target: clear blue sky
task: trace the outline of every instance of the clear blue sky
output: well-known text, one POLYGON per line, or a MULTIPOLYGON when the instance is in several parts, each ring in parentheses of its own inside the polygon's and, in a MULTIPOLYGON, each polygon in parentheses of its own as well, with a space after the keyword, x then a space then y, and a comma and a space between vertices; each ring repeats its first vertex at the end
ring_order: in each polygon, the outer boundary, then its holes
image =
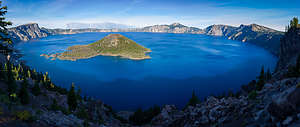
POLYGON ((300 17, 300 0, 4 0, 3 4, 8 6, 8 13, 6 16, 8 20, 12 21, 14 25, 18 25, 33 22, 39 23, 42 26, 50 28, 64 28, 67 23, 79 22, 80 23, 90 23, 111 22, 132 25, 140 27, 157 24, 170 24, 174 22, 178 22, 185 25, 203 28, 213 24, 224 24, 237 26, 241 24, 248 24, 255 23, 267 26, 279 30, 284 30, 284 26, 287 25, 290 19, 295 16, 300 17))

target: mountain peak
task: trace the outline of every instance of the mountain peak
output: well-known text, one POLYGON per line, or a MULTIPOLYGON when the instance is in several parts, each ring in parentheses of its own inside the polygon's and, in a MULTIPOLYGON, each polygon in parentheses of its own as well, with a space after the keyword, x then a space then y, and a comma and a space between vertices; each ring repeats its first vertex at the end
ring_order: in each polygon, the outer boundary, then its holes
POLYGON ((21 26, 34 25, 38 25, 38 23, 29 23, 25 24, 21 25, 21 26))
POLYGON ((275 30, 261 25, 256 24, 252 24, 248 25, 241 24, 239 28, 242 29, 248 29, 252 31, 259 32, 279 32, 275 30))
POLYGON ((173 26, 185 26, 179 23, 174 23, 170 25, 173 26))

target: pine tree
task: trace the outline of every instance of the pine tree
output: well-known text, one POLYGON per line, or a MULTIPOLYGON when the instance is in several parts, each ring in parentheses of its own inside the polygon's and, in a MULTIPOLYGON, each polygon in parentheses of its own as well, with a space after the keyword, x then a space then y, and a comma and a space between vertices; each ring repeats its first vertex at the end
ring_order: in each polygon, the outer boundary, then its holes
POLYGON ((28 82, 26 78, 25 78, 22 83, 21 86, 21 88, 19 92, 19 96, 21 103, 25 105, 29 103, 30 99, 29 101, 29 94, 27 89, 28 85, 28 82))
POLYGON ((8 86, 8 91, 10 94, 15 93, 17 88, 16 82, 14 76, 14 75, 11 68, 12 68, 10 62, 8 61, 6 65, 8 66, 6 66, 7 70, 6 72, 7 76, 7 81, 6 82, 8 86))
POLYGON ((79 86, 76 94, 77 95, 77 99, 80 101, 82 101, 81 92, 81 88, 79 86))
POLYGON ((53 99, 53 101, 50 107, 50 109, 55 111, 59 110, 60 107, 59 106, 57 103, 57 100, 55 99, 53 99))
POLYGON ((67 97, 68 97, 67 100, 67 102, 69 106, 70 111, 72 111, 76 110, 77 106, 77 98, 75 88, 75 86, 73 82, 72 84, 67 97))
POLYGON ((195 91, 193 91, 192 96, 188 103, 189 106, 197 106, 195 105, 200 103, 200 101, 196 95, 195 96, 195 91))
POLYGON ((291 24, 290 22, 291 27, 295 27, 295 29, 298 25, 299 21, 297 17, 295 17, 291 20, 291 24))
POLYGON ((32 89, 32 93, 36 96, 37 96, 41 94, 40 85, 39 87, 39 82, 36 81, 33 88, 32 89))
POLYGON ((31 73, 29 69, 27 72, 28 79, 29 78, 31 78, 31 73))
POLYGON ((264 68, 263 66, 260 73, 260 77, 259 75, 258 80, 256 85, 256 89, 260 91, 263 87, 265 83, 265 77, 264 68))
POLYGON ((300 56, 299 54, 296 62, 295 72, 296 76, 300 76, 300 56))
POLYGON ((266 81, 271 80, 272 76, 270 69, 268 69, 266 73, 266 81))
POLYGON ((14 68, 14 76, 15 80, 18 80, 19 78, 19 73, 17 68, 15 66, 14 68))
POLYGON ((34 68, 32 75, 32 79, 37 80, 38 78, 37 77, 37 73, 35 69, 34 68))
POLYGON ((133 124, 138 125, 142 125, 144 122, 144 116, 145 118, 143 110, 140 108, 139 108, 135 111, 137 112, 133 112, 135 113, 129 117, 129 119, 132 123, 133 121, 133 124))
MULTIPOLYGON (((2 6, 2 1, 0 1, 0 34, 1 32, 0 36, 0 40, 6 43, 11 44, 12 44, 12 42, 10 38, 6 38, 7 32, 7 28, 5 27, 12 25, 12 23, 8 21, 5 21, 6 18, 4 16, 7 12, 7 6, 2 6)), ((1 45, 1 48, 2 50, 8 47, 1 45)))
POLYGON ((6 79, 6 75, 7 77, 6 72, 4 68, 3 64, 1 64, 0 67, 0 80, 4 80, 5 82, 6 79))
POLYGON ((299 21, 297 17, 294 17, 290 22, 290 23, 287 27, 287 31, 285 32, 289 33, 291 31, 295 31, 298 27, 299 29, 299 21))

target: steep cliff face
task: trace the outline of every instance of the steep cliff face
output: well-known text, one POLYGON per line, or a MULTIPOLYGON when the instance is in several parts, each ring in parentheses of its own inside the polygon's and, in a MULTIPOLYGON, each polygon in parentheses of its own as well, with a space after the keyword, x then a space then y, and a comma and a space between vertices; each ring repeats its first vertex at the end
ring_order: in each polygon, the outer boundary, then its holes
POLYGON ((218 36, 230 36, 230 34, 232 34, 236 29, 236 27, 234 27, 226 25, 214 25, 207 27, 205 30, 205 34, 209 35, 218 36))
POLYGON ((296 28, 296 29, 289 30, 285 35, 285 36, 282 37, 280 47, 279 62, 278 60, 277 68, 275 69, 279 70, 282 69, 287 68, 287 66, 291 64, 295 64, 297 56, 300 54, 300 28, 296 28))
POLYGON ((37 23, 31 23, 31 24, 27 24, 18 26, 13 28, 8 29, 8 33, 11 38, 12 38, 14 42, 22 41, 26 41, 37 38, 46 37, 51 34, 46 31, 42 29, 41 30, 37 23))
POLYGON ((223 25, 213 25, 205 29, 205 34, 207 35, 220 36, 227 38, 227 39, 236 40, 244 42, 248 42, 264 48, 271 52, 273 54, 278 56, 279 55, 280 39, 283 35, 283 32, 278 31, 262 26, 256 24, 253 24, 249 25, 240 25, 239 27, 235 27, 223 25))

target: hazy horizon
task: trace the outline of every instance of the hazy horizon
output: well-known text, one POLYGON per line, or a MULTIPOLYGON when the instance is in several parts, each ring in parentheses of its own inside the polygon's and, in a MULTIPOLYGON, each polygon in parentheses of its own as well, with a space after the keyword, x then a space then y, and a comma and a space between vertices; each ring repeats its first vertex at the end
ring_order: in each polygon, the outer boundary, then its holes
POLYGON ((166 0, 162 1, 154 0, 123 0, 119 1, 99 0, 82 1, 78 0, 4 0, 2 4, 8 6, 7 20, 12 21, 14 26, 30 23, 38 23, 40 26, 48 28, 66 28, 66 24, 71 23, 105 23, 105 22, 121 24, 138 27, 142 27, 154 25, 167 24, 171 24, 177 22, 189 26, 203 28, 215 24, 220 24, 238 26, 241 24, 257 24, 283 31, 285 27, 291 18, 300 16, 300 15, 296 13, 300 11, 299 5, 300 1, 292 0, 287 2, 276 0, 267 0, 263 1, 253 0, 246 0, 242 1, 234 0, 225 0, 221 2, 216 0, 188 0, 184 1, 178 0, 166 0))

